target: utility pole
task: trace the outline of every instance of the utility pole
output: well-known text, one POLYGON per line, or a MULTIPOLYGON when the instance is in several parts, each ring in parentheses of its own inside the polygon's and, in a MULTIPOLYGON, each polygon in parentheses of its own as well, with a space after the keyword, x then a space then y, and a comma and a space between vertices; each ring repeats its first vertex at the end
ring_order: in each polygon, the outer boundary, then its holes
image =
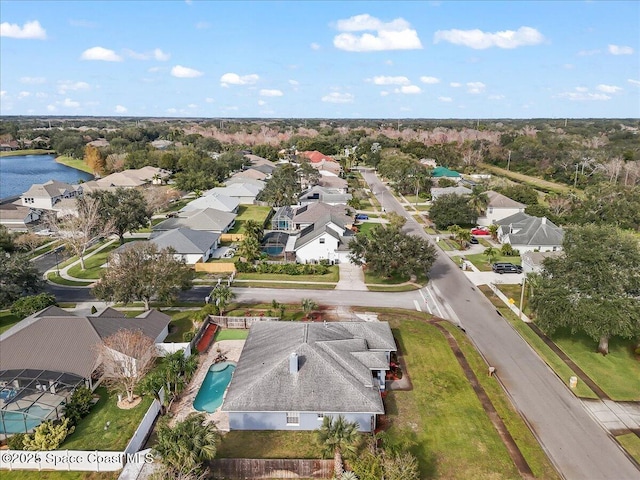
POLYGON ((522 287, 520 300, 519 317, 520 321, 522 319, 523 311, 523 306, 525 287, 526 280, 526 276, 527 275, 523 276, 522 287))

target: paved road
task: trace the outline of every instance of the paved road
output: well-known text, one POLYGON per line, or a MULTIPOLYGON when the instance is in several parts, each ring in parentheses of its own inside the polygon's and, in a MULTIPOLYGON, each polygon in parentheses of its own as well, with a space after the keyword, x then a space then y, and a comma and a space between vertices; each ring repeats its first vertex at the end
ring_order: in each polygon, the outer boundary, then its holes
MULTIPOLYGON (((591 417, 582 404, 567 388, 504 319, 498 316, 495 309, 483 295, 475 290, 462 271, 444 254, 440 253, 430 273, 430 277, 434 286, 441 294, 460 320, 468 335, 490 364, 496 367, 500 379, 516 407, 527 420, 561 474, 568 479, 640 479, 640 473, 606 431, 591 417)), ((373 172, 362 172, 365 179, 387 212, 394 211, 408 218, 405 231, 430 239, 421 226, 410 216, 390 193, 373 172)))

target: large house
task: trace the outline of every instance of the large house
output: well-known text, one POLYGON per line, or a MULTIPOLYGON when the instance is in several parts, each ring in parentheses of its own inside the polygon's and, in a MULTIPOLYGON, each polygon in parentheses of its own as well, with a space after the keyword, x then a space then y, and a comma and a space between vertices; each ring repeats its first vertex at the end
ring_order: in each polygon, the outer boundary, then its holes
POLYGON ((449 195, 453 194, 461 196, 471 195, 472 190, 468 188, 463 186, 457 185, 458 186, 446 187, 432 187, 430 191, 432 200, 436 200, 441 197, 445 195, 449 195))
POLYGON ((139 169, 130 169, 114 173, 99 179, 87 182, 87 186, 91 191, 112 189, 120 187, 125 188, 145 187, 151 185, 160 185, 170 176, 170 172, 153 166, 146 166, 139 169))
POLYGON ((180 211, 184 212, 192 210, 198 210, 210 208, 226 212, 235 213, 237 214, 240 203, 238 199, 230 197, 229 196, 217 193, 212 193, 212 194, 200 197, 193 200, 186 205, 180 211))
POLYGON ((346 205, 351 200, 352 195, 348 193, 343 193, 340 189, 328 188, 316 185, 303 192, 299 197, 299 204, 304 205, 316 202, 323 202, 332 205, 346 205))
POLYGON ((149 238, 150 242, 156 244, 159 249, 171 248, 175 250, 175 257, 179 259, 184 259, 186 264, 191 265, 209 260, 219 245, 220 234, 214 232, 198 230, 193 230, 189 228, 178 228, 159 232, 153 232, 149 238))
POLYGON ((181 228, 188 228, 194 230, 210 231, 220 233, 226 233, 234 227, 237 214, 209 208, 197 209, 179 212, 173 217, 159 223, 153 227, 153 231, 163 231, 181 228))
POLYGON ((0 205, 0 224, 6 227, 10 231, 18 231, 20 232, 28 230, 28 224, 38 220, 40 217, 40 213, 38 210, 28 207, 23 206, 17 203, 8 203, 0 205))
POLYGON ((495 222, 499 227, 497 232, 498 240, 503 244, 509 244, 521 253, 533 251, 539 251, 541 252, 562 250, 564 235, 563 229, 555 225, 545 217, 537 217, 521 212, 502 219, 495 222))
POLYGON ((229 417, 230 430, 314 430, 320 427, 324 418, 342 415, 349 421, 357 422, 360 431, 371 432, 375 430, 377 416, 385 413, 381 395, 385 388, 385 372, 389 370, 390 354, 397 349, 388 322, 341 322, 323 323, 279 322, 259 322, 252 325, 221 408, 229 417))
POLYGON ((540 273, 543 271, 544 267, 543 263, 545 259, 559 256, 564 253, 561 251, 548 251, 542 252, 530 251, 522 254, 521 257, 521 264, 524 274, 531 273, 540 273))
POLYGON ((523 213, 526 207, 527 206, 501 194, 492 190, 485 192, 489 200, 486 208, 485 215, 479 217, 477 221, 478 225, 487 226, 518 213, 523 213))
POLYGON ((121 312, 108 308, 99 314, 90 316, 79 316, 55 306, 51 306, 26 318, 0 335, 0 439, 15 433, 30 432, 43 421, 59 419, 64 411, 63 407, 75 388, 81 385, 94 389, 101 380, 100 358, 97 347, 108 337, 119 330, 139 330, 159 344, 166 338, 171 317, 152 309, 134 318, 128 318, 121 312))
POLYGON ((352 226, 353 220, 349 214, 350 210, 344 205, 330 205, 323 202, 315 202, 299 207, 284 206, 279 208, 272 219, 272 230, 296 231, 305 228, 323 218, 329 215, 335 224, 343 228, 352 226))
POLYGON ((224 187, 217 187, 207 191, 203 194, 206 196, 214 194, 224 195, 232 198, 236 198, 241 205, 249 204, 248 205, 254 204, 257 196, 264 187, 264 183, 262 186, 247 182, 243 182, 241 183, 230 183, 224 187))
POLYGON ((326 260, 332 264, 337 263, 349 262, 349 243, 354 237, 354 232, 343 224, 339 217, 329 213, 301 230, 296 234, 290 236, 285 247, 285 259, 302 263, 314 263, 326 260))
POLYGON ((35 209, 49 210, 53 210, 57 203, 64 199, 75 198, 83 194, 83 185, 73 185, 55 180, 51 180, 43 184, 34 184, 25 192, 21 196, 21 201, 22 205, 35 209))

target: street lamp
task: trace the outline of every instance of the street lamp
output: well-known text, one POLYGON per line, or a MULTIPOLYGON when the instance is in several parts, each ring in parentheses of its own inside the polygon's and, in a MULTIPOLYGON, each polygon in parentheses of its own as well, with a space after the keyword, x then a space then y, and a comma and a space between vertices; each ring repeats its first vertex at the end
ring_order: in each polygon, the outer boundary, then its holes
POLYGON ((60 276, 58 259, 58 255, 59 247, 57 248, 55 248, 53 252, 54 252, 56 264, 56 270, 58 278, 60 276))

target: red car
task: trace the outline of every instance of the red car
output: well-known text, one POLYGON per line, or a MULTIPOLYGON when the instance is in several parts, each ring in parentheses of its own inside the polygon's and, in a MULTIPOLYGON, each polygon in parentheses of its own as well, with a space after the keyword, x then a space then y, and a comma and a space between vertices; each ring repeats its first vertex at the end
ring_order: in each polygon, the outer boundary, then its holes
POLYGON ((488 228, 484 227, 477 227, 471 230, 471 234, 474 235, 478 236, 487 235, 487 236, 491 234, 488 228))

